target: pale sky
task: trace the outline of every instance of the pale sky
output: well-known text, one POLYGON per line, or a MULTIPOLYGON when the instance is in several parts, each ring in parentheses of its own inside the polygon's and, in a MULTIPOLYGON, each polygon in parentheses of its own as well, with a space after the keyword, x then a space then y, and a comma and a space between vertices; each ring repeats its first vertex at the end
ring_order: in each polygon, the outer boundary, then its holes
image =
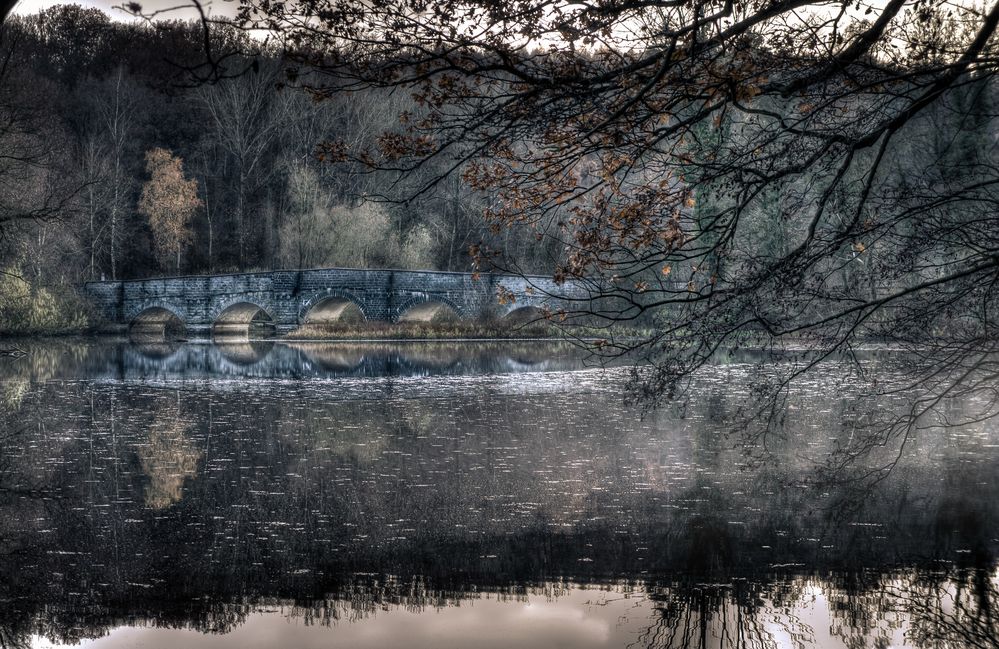
MULTIPOLYGON (((127 13, 114 7, 123 5, 128 0, 73 0, 69 3, 64 0, 20 0, 14 10, 14 14, 33 14, 43 9, 60 4, 78 4, 85 7, 92 7, 100 9, 116 20, 129 20, 133 18, 127 13)), ((189 2, 182 0, 137 0, 142 6, 145 13, 162 10, 175 9, 159 16, 168 19, 184 19, 197 17, 197 13, 189 2)), ((204 0, 203 5, 209 14, 215 16, 234 16, 239 3, 234 0, 204 0)))
MULTIPOLYGON (((88 7, 97 7, 117 20, 129 20, 131 16, 119 9, 113 9, 129 0, 20 0, 14 10, 14 14, 33 14, 42 9, 61 4, 77 4, 88 7)), ((197 14, 188 0, 138 0, 146 13, 154 11, 171 10, 161 16, 165 18, 174 19, 196 18, 197 14)), ((234 17, 238 4, 238 0, 203 0, 203 6, 212 15, 234 17)), ((876 11, 884 7, 888 0, 868 0, 862 2, 849 13, 861 16, 866 8, 870 7, 876 11)), ((954 3, 959 6, 960 2, 954 3)))

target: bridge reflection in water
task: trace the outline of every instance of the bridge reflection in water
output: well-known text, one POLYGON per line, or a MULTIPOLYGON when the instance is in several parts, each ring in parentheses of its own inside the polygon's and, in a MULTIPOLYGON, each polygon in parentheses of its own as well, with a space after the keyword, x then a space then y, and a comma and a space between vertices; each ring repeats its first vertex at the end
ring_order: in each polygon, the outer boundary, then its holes
MULTIPOLYGON (((816 485, 814 463, 857 431, 855 403, 829 365, 827 377, 793 388, 781 428, 768 441, 770 460, 759 463, 726 433, 726 425, 752 395, 753 370, 738 359, 708 369, 681 414, 663 409, 643 416, 621 403, 624 370, 570 370, 578 356, 512 347, 479 348, 323 345, 311 349, 266 343, 231 347, 189 344, 148 355, 138 345, 34 348, 25 364, 0 364, 0 552, 11 559, 0 564, 0 633, 6 644, 27 644, 42 637, 61 644, 104 635, 107 646, 272 646, 277 636, 285 646, 535 647, 996 647, 999 606, 995 557, 999 544, 999 430, 980 422, 916 439, 892 475, 867 492, 851 473, 816 485), (236 381, 215 380, 214 365, 241 373, 236 381), (284 382, 285 372, 311 373, 312 379, 284 382), (270 364, 272 380, 246 377, 270 364)), ((889 411, 908 403, 904 394, 885 397, 877 406, 889 411)), ((975 403, 954 402, 954 417, 973 411, 975 403)))
POLYGON ((94 368, 98 374, 125 380, 160 381, 209 380, 213 378, 303 379, 360 376, 421 376, 430 374, 509 373, 529 370, 546 371, 578 369, 586 366, 584 353, 567 344, 535 342, 511 343, 463 343, 426 341, 397 343, 301 342, 262 340, 243 341, 218 337, 213 343, 161 342, 133 342, 120 348, 121 357, 102 369, 94 368))

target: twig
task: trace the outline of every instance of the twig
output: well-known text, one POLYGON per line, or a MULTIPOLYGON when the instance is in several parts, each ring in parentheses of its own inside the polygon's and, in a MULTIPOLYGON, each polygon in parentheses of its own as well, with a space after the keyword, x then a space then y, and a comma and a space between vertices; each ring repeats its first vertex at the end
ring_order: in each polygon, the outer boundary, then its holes
POLYGON ((8 348, 0 348, 0 358, 4 357, 15 358, 21 358, 27 356, 27 352, 15 346, 8 348))

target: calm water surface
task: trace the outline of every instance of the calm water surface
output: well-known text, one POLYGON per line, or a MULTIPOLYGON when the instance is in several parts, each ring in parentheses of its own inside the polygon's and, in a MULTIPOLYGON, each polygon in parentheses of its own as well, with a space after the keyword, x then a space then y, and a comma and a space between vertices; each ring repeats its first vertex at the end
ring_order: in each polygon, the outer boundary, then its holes
MULTIPOLYGON (((994 557, 999 546, 999 432, 991 422, 919 432, 888 477, 875 483, 856 479, 880 452, 858 461, 857 473, 819 480, 823 459, 864 432, 863 421, 905 405, 906 394, 859 402, 834 363, 792 387, 778 427, 750 442, 732 431, 760 378, 747 358, 729 357, 706 371, 684 405, 647 414, 623 404, 626 368, 592 368, 575 350, 544 344, 184 344, 38 343, 21 359, 0 359, 0 646, 189 647, 999 647, 999 578, 994 557)), ((954 415, 975 404, 953 403, 954 415)))

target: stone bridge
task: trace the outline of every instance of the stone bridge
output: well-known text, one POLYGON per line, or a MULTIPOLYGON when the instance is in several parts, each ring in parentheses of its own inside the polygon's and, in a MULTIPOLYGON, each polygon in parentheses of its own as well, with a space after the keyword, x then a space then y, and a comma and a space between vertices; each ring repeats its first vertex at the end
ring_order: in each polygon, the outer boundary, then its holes
POLYGON ((107 324, 122 326, 176 327, 194 335, 247 332, 253 324, 266 324, 282 335, 303 325, 353 321, 380 321, 389 322, 428 321, 440 316, 468 320, 496 320, 504 318, 520 322, 539 317, 545 307, 555 310, 587 297, 583 285, 568 283, 558 285, 549 277, 428 271, 374 270, 335 268, 174 277, 120 281, 98 281, 85 283, 85 291, 107 324))

